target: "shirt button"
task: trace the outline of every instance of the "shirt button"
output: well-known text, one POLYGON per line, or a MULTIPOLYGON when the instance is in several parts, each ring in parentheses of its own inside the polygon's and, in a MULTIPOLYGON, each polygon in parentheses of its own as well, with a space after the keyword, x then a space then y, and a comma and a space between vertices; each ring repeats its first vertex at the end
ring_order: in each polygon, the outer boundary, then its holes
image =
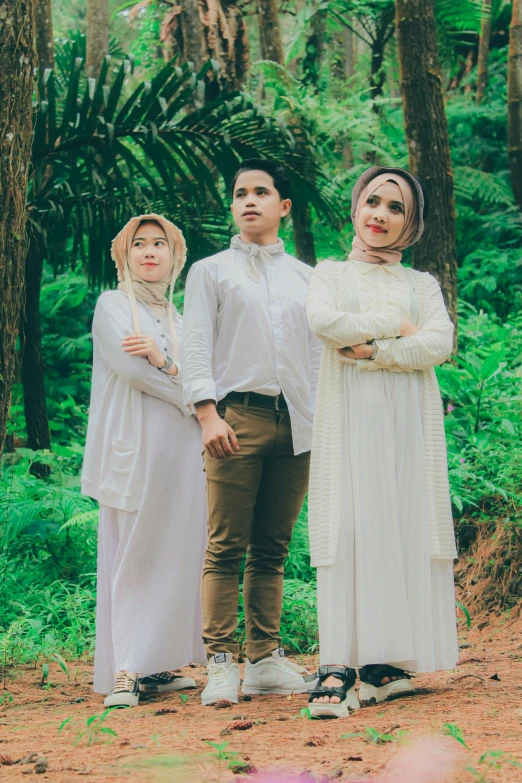
POLYGON ((157 319, 157 323, 160 323, 160 319, 157 319))
POLYGON ((164 338, 165 336, 165 334, 161 334, 161 337, 164 338))
POLYGON ((167 352, 167 347, 164 347, 164 351, 167 352))

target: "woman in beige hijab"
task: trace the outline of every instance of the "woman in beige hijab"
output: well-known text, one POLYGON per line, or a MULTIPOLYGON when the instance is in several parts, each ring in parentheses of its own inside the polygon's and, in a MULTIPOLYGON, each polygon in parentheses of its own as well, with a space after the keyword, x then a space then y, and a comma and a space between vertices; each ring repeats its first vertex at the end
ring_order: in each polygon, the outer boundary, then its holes
POLYGON ((173 286, 185 262, 186 250, 182 231, 160 215, 150 214, 131 219, 114 240, 112 250, 119 277, 118 290, 104 292, 98 300, 93 321, 94 356, 91 400, 81 491, 100 502, 98 549, 98 590, 94 690, 106 694, 105 706, 137 706, 140 692, 157 693, 195 686, 195 680, 170 673, 194 660, 205 661, 201 632, 199 583, 205 538, 206 514, 204 476, 201 466, 201 429, 182 401, 181 369, 178 361, 181 320, 172 303, 173 286))
POLYGON ((422 236, 426 211, 422 186, 412 175, 402 169, 373 167, 361 176, 353 191, 352 218, 356 234, 346 263, 322 262, 312 274, 307 309, 310 327, 325 342, 314 422, 309 498, 309 523, 312 564, 317 566, 320 654, 319 685, 309 699, 312 716, 342 717, 359 706, 354 667, 359 667, 361 701, 380 701, 412 690, 409 672, 453 668, 458 660, 452 559, 456 556, 450 501, 442 405, 434 369, 451 355, 453 331, 437 281, 430 275, 402 266, 401 254, 422 236))

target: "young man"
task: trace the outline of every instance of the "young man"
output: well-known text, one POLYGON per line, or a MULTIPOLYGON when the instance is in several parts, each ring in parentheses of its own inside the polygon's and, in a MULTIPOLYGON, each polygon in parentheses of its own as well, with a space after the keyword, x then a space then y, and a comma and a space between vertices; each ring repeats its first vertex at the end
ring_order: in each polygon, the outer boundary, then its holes
POLYGON ((248 694, 305 692, 309 686, 301 669, 285 659, 279 637, 284 567, 293 528, 307 490, 314 400, 322 346, 308 329, 305 305, 311 268, 284 252, 284 243, 277 238, 280 221, 290 212, 289 181, 282 165, 268 160, 254 159, 243 162, 233 182, 232 214, 241 234, 233 237, 230 249, 195 263, 186 279, 183 354, 185 404, 193 404, 202 428, 209 511, 209 535, 202 576, 203 633, 208 659, 208 683, 202 694, 203 705, 222 699, 238 702, 239 674, 236 632, 240 566, 243 555, 247 553, 243 587, 246 629, 246 668, 242 691, 248 694))

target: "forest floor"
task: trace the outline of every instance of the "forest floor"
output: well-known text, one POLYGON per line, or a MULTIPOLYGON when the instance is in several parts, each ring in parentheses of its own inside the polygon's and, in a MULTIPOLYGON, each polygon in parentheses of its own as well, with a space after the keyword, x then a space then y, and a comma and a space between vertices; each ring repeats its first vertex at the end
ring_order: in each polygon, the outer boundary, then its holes
MULTIPOLYGON (((415 677, 417 695, 362 709, 345 720, 311 721, 299 713, 306 705, 306 696, 290 698, 275 696, 256 697, 229 708, 201 707, 198 689, 204 685, 204 668, 198 667, 186 671, 197 679, 198 690, 187 691, 186 702, 176 693, 142 701, 138 708, 112 711, 102 725, 116 732, 116 736, 96 731, 96 719, 91 724, 92 745, 87 734, 81 737, 89 718, 103 713, 102 699, 92 692, 92 666, 79 662, 68 663, 69 679, 57 664, 51 664, 47 687, 41 688, 41 668, 20 667, 9 672, 6 682, 7 693, 0 708, 0 777, 5 781, 40 772, 43 780, 67 783, 85 775, 89 781, 141 781, 153 783, 177 783, 181 781, 221 782, 248 778, 244 772, 235 775, 228 762, 242 762, 260 771, 283 770, 294 775, 307 771, 317 780, 360 780, 381 772, 399 745, 429 733, 451 732, 462 735, 467 747, 454 783, 521 783, 522 769, 509 762, 515 759, 522 763, 522 623, 502 625, 497 619, 497 626, 460 631, 461 659, 457 670, 415 677), (238 717, 254 724, 247 730, 226 729, 238 717), (205 742, 226 743, 221 760, 211 754, 220 752, 205 742), (379 741, 379 734, 391 735, 393 740, 379 741), (69 717, 68 722, 58 734, 61 723, 69 717)), ((304 662, 312 668, 318 661, 308 657, 304 662)))

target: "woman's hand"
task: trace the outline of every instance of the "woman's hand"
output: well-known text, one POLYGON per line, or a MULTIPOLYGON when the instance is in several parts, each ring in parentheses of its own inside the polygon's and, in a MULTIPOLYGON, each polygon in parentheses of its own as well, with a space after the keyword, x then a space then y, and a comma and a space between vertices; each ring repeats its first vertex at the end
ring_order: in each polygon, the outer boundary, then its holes
POLYGON ((336 349, 340 354, 346 357, 354 359, 371 359, 373 347, 371 343, 369 344, 363 344, 355 345, 350 347, 340 348, 336 349))
POLYGON ((158 368, 162 368, 165 364, 166 360, 165 354, 158 347, 153 337, 143 334, 133 334, 124 338, 121 344, 124 351, 133 356, 137 356, 147 358, 150 364, 158 368))
POLYGON ((415 325, 407 320, 403 318, 401 322, 401 329, 400 336, 403 337, 411 336, 415 334, 419 331, 419 327, 415 325))

